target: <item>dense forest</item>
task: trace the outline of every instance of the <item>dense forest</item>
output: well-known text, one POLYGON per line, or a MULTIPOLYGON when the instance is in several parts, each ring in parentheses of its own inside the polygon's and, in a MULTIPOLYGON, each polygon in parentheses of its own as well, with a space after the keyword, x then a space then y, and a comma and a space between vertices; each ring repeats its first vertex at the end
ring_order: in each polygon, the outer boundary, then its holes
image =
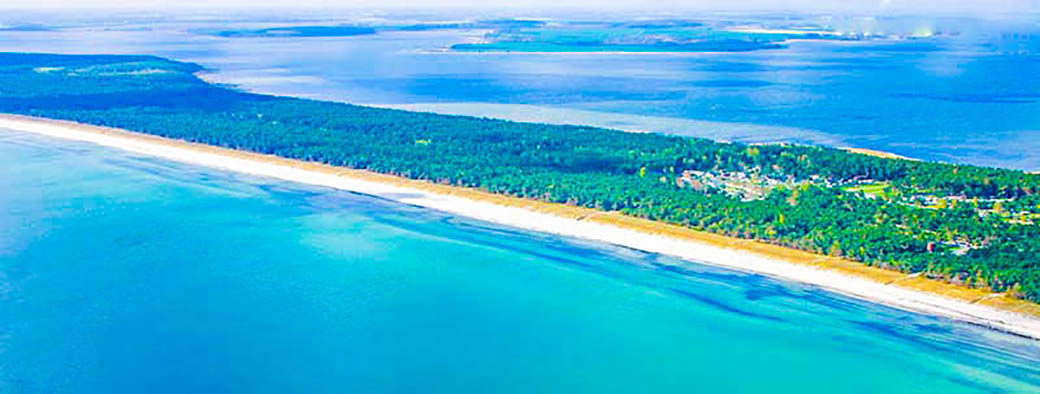
POLYGON ((161 136, 487 190, 492 192, 607 210, 731 236, 755 239, 793 248, 849 258, 869 264, 1000 291, 1040 302, 1040 176, 1013 170, 873 157, 824 147, 781 145, 746 145, 667 135, 631 133, 590 127, 561 126, 410 112, 247 93, 204 82, 193 75, 200 67, 149 56, 79 56, 0 53, 0 112, 24 114, 122 128, 161 136))

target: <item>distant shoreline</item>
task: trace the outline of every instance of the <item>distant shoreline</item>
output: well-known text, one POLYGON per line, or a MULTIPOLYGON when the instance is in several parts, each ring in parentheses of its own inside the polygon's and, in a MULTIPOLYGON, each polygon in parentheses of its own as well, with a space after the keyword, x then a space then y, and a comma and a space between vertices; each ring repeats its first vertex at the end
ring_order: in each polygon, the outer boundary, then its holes
POLYGON ((832 291, 903 309, 947 317, 1040 340, 1040 305, 983 290, 968 288, 893 271, 870 267, 859 263, 744 239, 733 238, 609 212, 500 195, 474 189, 432 183, 387 175, 193 143, 116 129, 17 115, 0 115, 0 128, 90 143, 186 163, 356 192, 524 229, 592 240, 678 257, 689 261, 730 268, 813 285, 832 291))
POLYGON ((848 147, 838 148, 845 150, 849 152, 863 154, 883 158, 889 159, 910 160, 916 161, 920 160, 892 153, 878 150, 864 148, 848 147))
POLYGON ((752 53, 757 51, 670 51, 620 51, 616 50, 592 51, 533 51, 511 50, 455 50, 454 49, 436 49, 416 50, 412 52, 417 54, 438 55, 544 55, 556 55, 569 56, 592 55, 611 55, 613 56, 624 55, 683 56, 687 57, 708 55, 752 53))

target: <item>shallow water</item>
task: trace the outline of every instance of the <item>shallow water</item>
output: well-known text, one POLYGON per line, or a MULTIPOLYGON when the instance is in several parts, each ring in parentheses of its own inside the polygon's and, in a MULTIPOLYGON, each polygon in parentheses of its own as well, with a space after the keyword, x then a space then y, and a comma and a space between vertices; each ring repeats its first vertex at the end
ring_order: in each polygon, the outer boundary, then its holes
MULTIPOLYGON (((406 104, 433 111, 531 120, 564 121, 748 142, 791 142, 872 148, 916 158, 1040 170, 1040 33, 1034 21, 926 20, 912 22, 943 27, 949 35, 918 39, 891 39, 863 42, 795 41, 788 48, 741 53, 647 54, 512 54, 448 53, 437 50, 478 37, 483 31, 453 30, 384 33, 349 37, 216 37, 191 33, 206 28, 362 21, 361 17, 310 16, 311 22, 286 16, 229 21, 216 18, 138 20, 111 17, 104 22, 72 19, 61 24, 40 16, 0 15, 0 23, 36 22, 65 28, 52 31, 0 31, 0 51, 154 54, 202 64, 212 69, 209 78, 259 92, 375 104, 406 104), (530 107, 549 109, 542 114, 530 107)), ((458 20, 461 15, 424 15, 435 20, 458 20)), ((803 16, 781 16, 796 22, 803 16)), ((754 24, 755 16, 743 16, 754 24)))
POLYGON ((900 311, 800 285, 611 246, 511 229, 355 194, 233 174, 139 156, 110 149, 18 133, 0 132, 0 392, 403 392, 678 392, 1037 392, 1040 388, 1040 345, 1032 341, 952 321, 900 311))

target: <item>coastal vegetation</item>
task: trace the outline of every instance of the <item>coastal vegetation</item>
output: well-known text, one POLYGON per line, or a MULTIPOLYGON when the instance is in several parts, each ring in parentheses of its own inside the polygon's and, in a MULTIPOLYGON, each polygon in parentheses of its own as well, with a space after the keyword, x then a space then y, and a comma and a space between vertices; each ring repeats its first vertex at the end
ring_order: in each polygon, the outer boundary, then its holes
POLYGON ((489 191, 501 194, 617 212, 719 234, 760 241, 973 286, 1040 302, 1040 176, 1016 170, 883 158, 817 146, 735 144, 692 138, 574 126, 561 126, 392 110, 248 93, 202 81, 194 76, 200 66, 147 56, 100 56, 0 54, 0 112, 46 117, 126 129, 166 137, 489 191))

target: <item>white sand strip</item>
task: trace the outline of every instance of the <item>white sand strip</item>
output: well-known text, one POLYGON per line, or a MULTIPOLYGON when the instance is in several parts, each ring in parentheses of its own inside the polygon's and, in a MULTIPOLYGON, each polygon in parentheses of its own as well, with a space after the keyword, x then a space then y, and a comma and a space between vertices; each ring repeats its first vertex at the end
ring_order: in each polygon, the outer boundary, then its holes
POLYGON ((1011 312, 942 296, 893 286, 867 279, 819 269, 729 248, 635 231, 605 224, 576 220, 539 212, 394 185, 293 167, 252 159, 224 155, 190 147, 95 131, 91 127, 13 116, 0 116, 0 128, 86 142, 166 159, 249 174, 373 195, 404 203, 438 210, 486 221, 537 231, 609 243, 644 251, 674 256, 693 262, 709 264, 818 286, 825 289, 903 309, 953 318, 1040 340, 1040 318, 1011 312))

